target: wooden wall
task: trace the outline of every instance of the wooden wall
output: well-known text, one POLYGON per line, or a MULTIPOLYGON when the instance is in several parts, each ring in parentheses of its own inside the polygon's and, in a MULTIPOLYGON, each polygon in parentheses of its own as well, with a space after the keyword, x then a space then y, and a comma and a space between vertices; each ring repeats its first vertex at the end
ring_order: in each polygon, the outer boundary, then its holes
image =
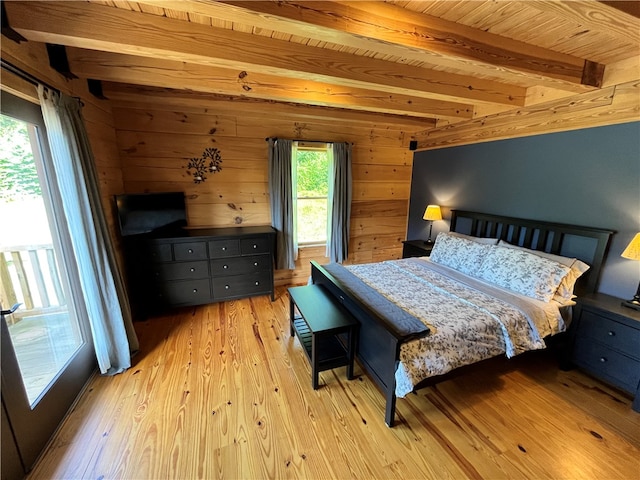
MULTIPOLYGON (((122 161, 123 189, 125 193, 184 191, 187 198, 188 224, 195 227, 271 224, 268 183, 267 137, 353 142, 353 197, 349 262, 359 263, 401 257, 401 241, 405 238, 413 152, 408 150, 409 137, 401 126, 358 121, 347 118, 343 121, 312 116, 313 108, 296 107, 294 112, 281 110, 277 105, 263 102, 246 103, 208 97, 195 102, 167 94, 165 98, 157 95, 148 95, 132 86, 124 91, 117 88, 106 92, 112 102, 118 149, 122 161), (201 157, 206 147, 219 148, 222 158, 222 171, 209 175, 206 181, 196 185, 186 169, 190 157, 201 157)), ((309 260, 327 261, 323 247, 301 247, 296 269, 276 272, 276 284, 306 283, 310 272, 309 260)))

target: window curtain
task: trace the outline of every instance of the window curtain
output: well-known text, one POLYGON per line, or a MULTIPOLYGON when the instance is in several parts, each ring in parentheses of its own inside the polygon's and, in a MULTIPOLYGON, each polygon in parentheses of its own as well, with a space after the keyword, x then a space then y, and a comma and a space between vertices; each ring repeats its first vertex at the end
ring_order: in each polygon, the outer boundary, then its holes
POLYGON ((74 263, 72 270, 77 270, 84 310, 88 317, 100 372, 110 375, 122 372, 131 366, 131 354, 138 350, 138 341, 133 327, 124 284, 117 268, 115 252, 110 239, 100 195, 94 159, 82 118, 80 101, 39 85, 38 91, 52 157, 44 156, 45 172, 51 191, 55 209, 64 213, 73 254, 65 254, 65 261, 74 263))
POLYGON ((276 269, 294 269, 297 252, 294 217, 295 213, 294 200, 294 192, 295 184, 293 180, 294 167, 292 159, 293 141, 282 139, 269 139, 269 184, 272 225, 276 230, 276 269))
POLYGON ((348 258, 348 246, 350 235, 350 222, 352 191, 352 147, 350 143, 333 143, 333 155, 332 168, 329 186, 330 207, 331 211, 330 222, 330 235, 327 247, 327 255, 331 262, 341 263, 348 258))

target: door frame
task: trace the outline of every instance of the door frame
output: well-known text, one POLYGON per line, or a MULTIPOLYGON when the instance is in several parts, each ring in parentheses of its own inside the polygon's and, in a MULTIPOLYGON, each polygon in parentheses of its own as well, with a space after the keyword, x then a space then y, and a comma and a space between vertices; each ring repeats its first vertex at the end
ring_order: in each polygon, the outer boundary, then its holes
MULTIPOLYGON (((83 343, 55 378, 48 389, 32 408, 27 396, 5 318, 0 321, 1 335, 1 392, 2 402, 7 414, 9 426, 26 473, 30 470, 41 453, 87 383, 97 369, 97 364, 85 309, 75 308, 83 339, 83 343)), ((40 106, 1 91, 1 110, 3 114, 37 126, 41 155, 50 155, 43 118, 40 106)), ((79 303, 72 298, 81 294, 80 289, 70 285, 71 289, 68 303, 79 303)), ((64 265, 64 253, 59 260, 64 265)), ((3 443, 7 440, 3 432, 3 443)), ((12 306, 2 306, 7 309, 12 306)), ((41 184, 44 179, 40 177, 41 184)))

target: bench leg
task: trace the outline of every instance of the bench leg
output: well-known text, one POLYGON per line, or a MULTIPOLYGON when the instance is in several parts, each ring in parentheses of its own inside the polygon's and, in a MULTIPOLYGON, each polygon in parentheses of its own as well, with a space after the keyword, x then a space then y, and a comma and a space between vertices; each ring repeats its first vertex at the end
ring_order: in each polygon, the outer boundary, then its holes
POLYGON ((348 335, 348 355, 347 376, 348 381, 354 379, 354 363, 356 347, 356 342, 357 336, 355 330, 355 326, 349 330, 348 335))
POLYGON ((311 361, 312 373, 311 371, 312 379, 312 386, 314 390, 317 390, 319 386, 318 358, 317 345, 317 335, 312 333, 312 348, 311 361))
POLYGON ((290 336, 293 337, 294 335, 294 316, 295 304, 292 298, 290 298, 290 336))
MULTIPOLYGON (((386 425, 390 428, 394 426, 395 416, 396 403, 396 399, 395 392, 392 390, 386 394, 385 420, 386 425)), ((393 390, 394 386, 391 387, 393 390)))

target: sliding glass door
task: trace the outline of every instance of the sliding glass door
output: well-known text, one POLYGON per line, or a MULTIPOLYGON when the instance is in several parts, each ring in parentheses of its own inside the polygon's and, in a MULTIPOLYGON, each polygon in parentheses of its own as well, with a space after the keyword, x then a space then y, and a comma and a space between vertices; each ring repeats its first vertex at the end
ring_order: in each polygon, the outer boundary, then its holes
MULTIPOLYGON (((49 198, 47 175, 42 166, 42 156, 49 154, 40 107, 2 92, 2 114, 0 118, 0 199, 0 303, 2 311, 2 399, 15 445, 24 469, 29 469, 95 368, 95 358, 82 305, 73 301, 81 294, 75 287, 74 272, 68 271, 65 262, 64 238, 57 227, 66 221, 60 213, 53 210, 49 198)), ((7 432, 3 429, 3 455, 5 439, 7 432)))

